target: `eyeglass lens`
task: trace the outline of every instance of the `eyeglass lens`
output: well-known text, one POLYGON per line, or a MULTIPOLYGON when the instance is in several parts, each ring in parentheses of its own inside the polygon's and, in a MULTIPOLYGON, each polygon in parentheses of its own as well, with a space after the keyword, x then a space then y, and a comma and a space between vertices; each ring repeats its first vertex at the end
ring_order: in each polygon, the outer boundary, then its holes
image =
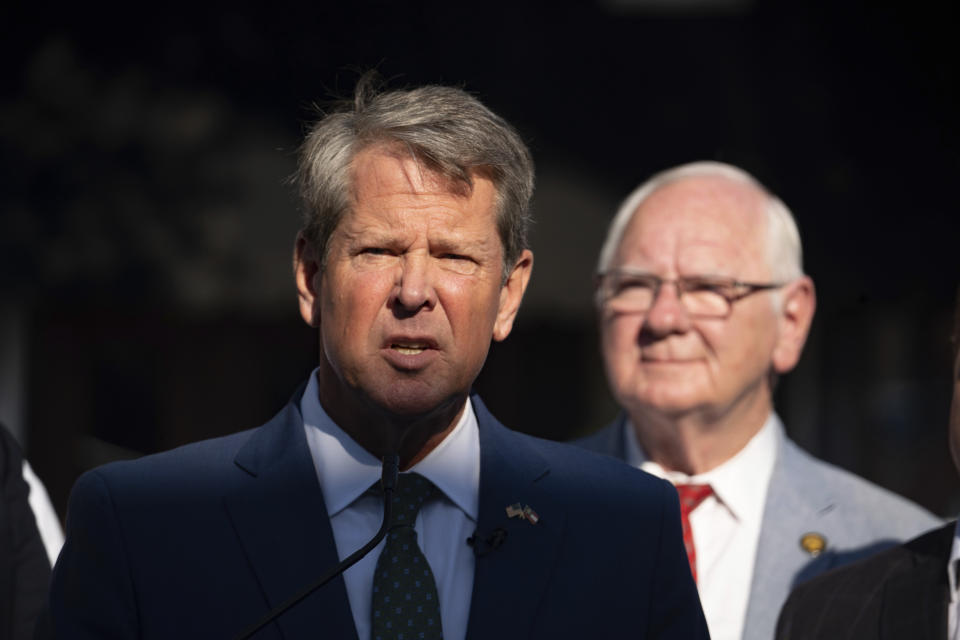
MULTIPOLYGON (((663 287, 676 286, 672 281, 661 281, 656 278, 645 276, 633 276, 621 274, 608 274, 608 290, 606 303, 611 310, 625 312, 646 312, 654 305, 657 294, 663 295, 663 287)), ((698 316, 715 317, 726 316, 730 310, 730 302, 712 286, 694 279, 680 281, 677 293, 681 303, 689 314, 698 316)))

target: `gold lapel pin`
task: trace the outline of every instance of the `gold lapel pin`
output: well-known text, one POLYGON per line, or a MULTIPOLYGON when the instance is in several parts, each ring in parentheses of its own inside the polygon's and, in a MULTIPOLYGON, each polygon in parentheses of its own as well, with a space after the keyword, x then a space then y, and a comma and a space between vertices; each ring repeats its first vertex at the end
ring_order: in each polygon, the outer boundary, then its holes
POLYGON ((808 532, 801 536, 799 543, 801 548, 806 552, 813 557, 817 557, 826 549, 827 543, 826 539, 822 534, 815 532, 808 532))

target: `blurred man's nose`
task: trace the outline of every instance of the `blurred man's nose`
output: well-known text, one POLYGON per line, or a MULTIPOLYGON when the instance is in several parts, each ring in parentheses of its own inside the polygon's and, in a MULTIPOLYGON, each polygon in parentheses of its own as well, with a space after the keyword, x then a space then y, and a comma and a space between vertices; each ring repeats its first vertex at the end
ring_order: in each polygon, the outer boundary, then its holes
POLYGON ((690 314, 686 309, 681 298, 681 293, 678 286, 675 282, 663 282, 659 288, 650 308, 647 312, 644 321, 644 328, 655 335, 664 335, 672 333, 682 333, 688 331, 691 326, 690 314))

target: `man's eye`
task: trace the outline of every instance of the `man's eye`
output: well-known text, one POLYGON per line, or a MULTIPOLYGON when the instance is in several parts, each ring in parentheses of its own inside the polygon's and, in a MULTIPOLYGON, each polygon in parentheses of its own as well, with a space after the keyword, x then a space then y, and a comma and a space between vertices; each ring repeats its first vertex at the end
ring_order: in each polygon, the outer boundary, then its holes
POLYGON ((620 281, 618 289, 623 290, 627 290, 632 289, 636 290, 653 288, 653 284, 651 281, 643 279, 625 279, 620 281))
POLYGON ((361 254, 374 255, 389 255, 389 250, 385 248, 379 247, 368 247, 361 250, 361 254))
POLYGON ((472 258, 461 254, 451 253, 443 253, 437 257, 442 261, 438 264, 445 270, 463 275, 470 275, 476 273, 479 266, 477 262, 472 258))
POLYGON ((729 289, 730 285, 727 283, 711 281, 691 281, 686 283, 685 290, 689 292, 701 292, 716 293, 721 295, 729 289))

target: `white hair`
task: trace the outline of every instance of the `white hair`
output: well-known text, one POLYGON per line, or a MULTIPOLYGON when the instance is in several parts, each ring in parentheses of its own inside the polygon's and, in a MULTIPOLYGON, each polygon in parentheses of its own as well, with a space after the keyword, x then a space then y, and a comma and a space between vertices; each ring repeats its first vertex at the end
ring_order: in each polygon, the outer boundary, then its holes
POLYGON ((597 273, 603 273, 608 269, 620 245, 624 232, 637 209, 650 195, 665 185, 683 179, 697 177, 718 177, 753 187, 765 196, 764 210, 767 223, 767 257, 772 279, 777 282, 786 282, 803 276, 802 249, 798 227, 791 212, 781 200, 766 189, 758 180, 742 169, 725 163, 713 161, 699 161, 682 165, 657 173, 639 186, 624 200, 610 224, 597 264, 597 273))

